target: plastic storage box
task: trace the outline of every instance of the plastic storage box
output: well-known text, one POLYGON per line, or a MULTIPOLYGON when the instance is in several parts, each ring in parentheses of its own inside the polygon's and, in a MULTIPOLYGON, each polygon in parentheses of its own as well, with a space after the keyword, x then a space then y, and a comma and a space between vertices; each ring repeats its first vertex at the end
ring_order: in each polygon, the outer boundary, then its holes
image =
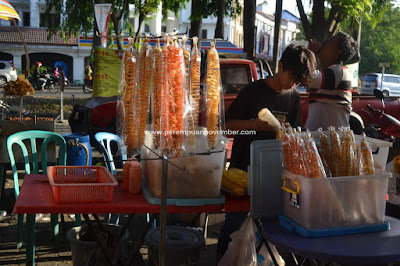
MULTIPOLYGON (((225 146, 217 147, 217 151, 205 155, 185 156, 169 159, 167 179, 168 184, 167 189, 167 197, 176 199, 191 198, 213 198, 220 197, 220 193, 222 174, 225 164, 226 157, 225 146)), ((141 155, 144 160, 142 162, 144 181, 153 198, 160 198, 162 193, 161 189, 161 185, 163 169, 163 160, 153 153, 155 152, 147 148, 142 148, 141 155)), ((199 147, 207 147, 206 137, 203 144, 199 147)), ((147 147, 151 147, 152 143, 148 143, 147 147)), ((226 143, 226 138, 222 140, 226 143)), ((149 141, 148 135, 146 140, 149 141)))
POLYGON ((282 188, 284 191, 283 195, 284 215, 302 227, 308 229, 318 229, 339 228, 372 224, 381 224, 384 222, 386 197, 388 181, 392 174, 381 170, 376 170, 376 175, 360 176, 353 176, 326 178, 308 178, 290 173, 286 169, 282 172, 283 180, 282 188))
POLYGON ((65 202, 63 203, 88 202, 103 202, 112 200, 114 187, 118 184, 114 177, 111 174, 105 167, 97 166, 52 166, 47 168, 49 182, 50 182, 55 200, 58 203, 65 202))

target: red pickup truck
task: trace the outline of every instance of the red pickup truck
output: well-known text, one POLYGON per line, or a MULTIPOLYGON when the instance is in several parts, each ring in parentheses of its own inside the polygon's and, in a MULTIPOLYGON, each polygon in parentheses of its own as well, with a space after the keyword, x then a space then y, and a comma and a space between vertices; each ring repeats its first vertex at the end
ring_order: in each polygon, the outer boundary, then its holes
MULTIPOLYGON (((259 61, 256 63, 252 61, 243 59, 220 59, 220 65, 222 85, 224 92, 224 106, 226 110, 235 99, 240 89, 264 76, 264 70, 259 66, 263 63, 259 61)), ((91 135, 99 131, 111 131, 115 132, 116 116, 116 102, 112 102, 100 105, 90 111, 90 114, 85 114, 85 118, 87 125, 81 125, 82 121, 78 121, 79 129, 75 130, 72 124, 76 124, 79 118, 74 118, 75 114, 69 120, 73 132, 79 132, 80 129, 85 128, 85 132, 83 132, 91 135)), ((377 125, 377 121, 366 111, 366 107, 369 103, 374 109, 382 109, 381 101, 372 96, 353 94, 353 121, 364 127, 368 125, 377 125)), ((400 105, 398 97, 387 97, 385 100, 386 107, 384 111, 400 120, 400 105)), ((304 125, 307 118, 308 106, 308 93, 301 93, 302 113, 302 121, 304 125)))
MULTIPOLYGON (((225 103, 225 111, 227 109, 237 96, 237 92, 246 85, 259 79, 260 71, 255 62, 249 60, 237 59, 235 60, 228 59, 224 60, 221 60, 221 76, 223 87, 231 87, 231 82, 237 91, 225 91, 224 101, 225 103), (240 84, 236 83, 237 80, 241 80, 240 84), (247 75, 242 73, 247 72, 247 75), (228 76, 227 74, 233 74, 228 76), (245 83, 246 76, 247 79, 245 83)), ((382 109, 382 104, 380 100, 371 95, 361 95, 354 92, 352 105, 353 107, 352 117, 364 127, 371 125, 377 125, 377 122, 365 108, 369 104, 374 108, 380 110, 382 109)), ((395 117, 400 120, 400 97, 385 97, 385 112, 395 117)), ((307 118, 309 102, 308 101, 308 93, 301 93, 302 124, 305 124, 307 118)))

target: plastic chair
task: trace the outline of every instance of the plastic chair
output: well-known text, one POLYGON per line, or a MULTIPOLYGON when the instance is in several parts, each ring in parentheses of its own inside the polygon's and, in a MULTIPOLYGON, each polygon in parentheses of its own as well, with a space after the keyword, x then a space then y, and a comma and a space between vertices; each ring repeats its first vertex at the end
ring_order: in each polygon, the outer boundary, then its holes
MULTIPOLYGON (((116 175, 116 169, 114 161, 114 158, 111 147, 114 141, 118 146, 118 151, 120 151, 122 161, 122 165, 124 165, 127 158, 126 150, 124 144, 122 140, 119 136, 109 132, 97 132, 95 136, 96 141, 100 143, 100 151, 102 155, 105 162, 107 168, 112 175, 116 175)), ((119 224, 119 215, 108 214, 105 218, 105 222, 108 223, 119 224)))
POLYGON ((95 134, 95 138, 101 145, 101 152, 105 162, 107 168, 114 176, 116 173, 116 169, 113 157, 114 157, 111 148, 111 144, 112 142, 116 142, 118 146, 118 150, 121 154, 122 164, 123 166, 127 159, 127 155, 126 150, 124 144, 122 140, 119 136, 109 132, 99 132, 95 134))
MULTIPOLYGON (((18 145, 21 149, 25 167, 25 174, 39 174, 38 147, 38 140, 42 141, 40 149, 41 167, 43 174, 47 174, 47 148, 49 143, 54 142, 59 145, 59 152, 58 165, 66 166, 66 149, 67 151, 66 143, 63 137, 58 134, 47 131, 29 130, 31 131, 24 131, 16 133, 8 137, 7 142, 7 149, 9 156, 13 175, 15 196, 16 200, 19 194, 19 189, 17 166, 13 149, 13 145, 18 145), (31 162, 29 158, 29 157, 31 157, 31 162)), ((18 222, 17 227, 18 233, 17 248, 21 248, 23 235, 23 230, 22 230, 24 214, 18 214, 18 222)), ((58 214, 51 214, 51 222, 54 235, 57 235, 59 231, 58 214)), ((27 224, 31 223, 32 227, 30 228, 35 228, 35 215, 31 215, 29 219, 27 217, 27 224)), ((81 220, 80 215, 76 214, 76 224, 81 226, 81 220)), ((63 216, 61 216, 61 221, 63 221, 63 216)), ((27 232, 28 237, 31 232, 27 232)))

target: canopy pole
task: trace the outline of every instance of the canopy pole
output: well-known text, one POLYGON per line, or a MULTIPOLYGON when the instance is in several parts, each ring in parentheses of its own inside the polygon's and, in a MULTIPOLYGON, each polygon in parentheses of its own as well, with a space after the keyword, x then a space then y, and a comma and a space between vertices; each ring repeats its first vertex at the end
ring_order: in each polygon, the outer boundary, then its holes
POLYGON ((30 62, 28 50, 22 33, 15 20, 16 19, 11 19, 11 20, 16 28, 19 34, 23 44, 25 52, 26 58, 26 62, 25 77, 27 78, 29 77, 30 67, 30 62))

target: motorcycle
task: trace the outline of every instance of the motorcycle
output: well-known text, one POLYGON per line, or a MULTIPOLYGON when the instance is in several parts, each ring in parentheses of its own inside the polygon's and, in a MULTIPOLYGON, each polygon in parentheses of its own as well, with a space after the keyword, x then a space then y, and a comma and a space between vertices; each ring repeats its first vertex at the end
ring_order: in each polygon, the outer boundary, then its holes
POLYGON ((375 121, 377 121, 377 126, 373 125, 370 125, 363 130, 367 136, 384 140, 389 141, 393 143, 393 147, 389 151, 388 162, 392 160, 395 156, 400 154, 400 121, 391 115, 385 113, 385 105, 384 100, 385 96, 383 94, 381 90, 374 89, 374 96, 381 100, 382 105, 382 109, 380 110, 374 108, 369 104, 366 106, 367 110, 363 109, 363 111, 368 112, 375 121))
POLYGON ((55 93, 59 92, 60 88, 59 82, 59 78, 51 78, 49 74, 45 73, 47 74, 44 74, 45 81, 41 80, 30 80, 30 81, 32 85, 35 90, 44 90, 46 89, 50 91, 48 92, 55 93))
POLYGON ((90 80, 86 79, 85 78, 84 83, 82 87, 82 89, 84 93, 92 93, 93 89, 93 80, 90 80))

